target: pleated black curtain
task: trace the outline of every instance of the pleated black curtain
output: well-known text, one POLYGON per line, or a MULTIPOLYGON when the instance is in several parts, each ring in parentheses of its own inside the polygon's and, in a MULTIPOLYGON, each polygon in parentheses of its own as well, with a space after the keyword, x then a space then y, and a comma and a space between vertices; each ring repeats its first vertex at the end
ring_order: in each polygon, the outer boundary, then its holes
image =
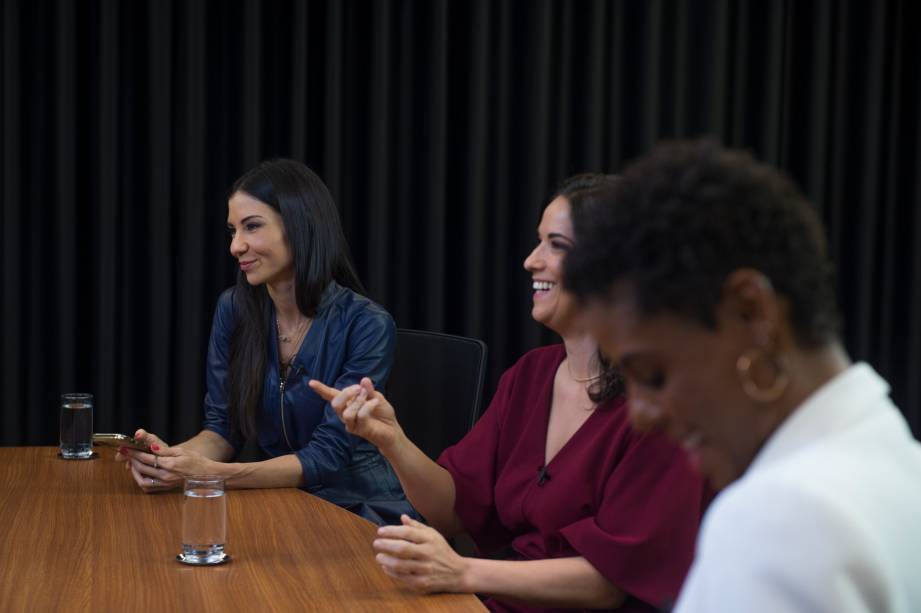
POLYGON ((787 170, 822 210, 839 270, 848 351, 874 365, 892 382, 894 399, 921 433, 921 35, 921 10, 916 2, 545 1, 475 0, 400 2, 240 0, 4 0, 0 28, 2 146, 0 150, 2 315, 0 444, 52 444, 57 438, 57 396, 64 391, 90 391, 97 395, 96 429, 130 432, 142 425, 174 441, 198 431, 203 393, 203 362, 214 301, 236 274, 225 231, 227 188, 240 173, 266 157, 287 156, 303 160, 325 178, 337 200, 358 266, 372 296, 390 310, 399 325, 481 337, 490 345, 490 385, 524 350, 553 339, 529 318, 529 278, 520 265, 533 244, 539 213, 555 183, 576 171, 615 171, 663 138, 711 135, 787 170))

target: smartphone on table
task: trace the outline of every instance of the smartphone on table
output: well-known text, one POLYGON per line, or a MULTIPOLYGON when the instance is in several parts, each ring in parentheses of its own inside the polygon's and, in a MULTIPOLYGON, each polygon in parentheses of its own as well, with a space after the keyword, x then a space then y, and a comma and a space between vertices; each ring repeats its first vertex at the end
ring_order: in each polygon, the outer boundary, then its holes
POLYGON ((125 447, 142 451, 149 452, 149 446, 143 442, 127 435, 116 433, 94 433, 92 439, 94 444, 114 447, 115 448, 125 447))

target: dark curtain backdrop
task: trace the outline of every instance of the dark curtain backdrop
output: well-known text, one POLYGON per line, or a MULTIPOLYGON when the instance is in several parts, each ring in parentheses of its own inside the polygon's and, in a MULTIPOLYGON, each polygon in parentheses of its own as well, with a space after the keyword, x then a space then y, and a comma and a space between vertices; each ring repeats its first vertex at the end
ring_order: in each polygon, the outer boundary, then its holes
POLYGON ((346 231, 371 295, 391 311, 399 325, 481 337, 490 345, 489 388, 521 352, 553 338, 529 318, 529 278, 521 268, 547 195, 558 180, 581 170, 615 170, 662 138, 712 135, 789 171, 821 210, 839 269, 846 344, 853 357, 870 361, 892 382, 894 399, 921 432, 921 45, 921 10, 917 2, 685 1, 572 2, 476 0, 406 2, 169 0, 3 0, 0 30, 2 141, 2 236, 0 242, 2 281, 1 444, 55 444, 58 393, 87 390, 97 395, 96 429, 129 432, 142 425, 175 442, 199 430, 204 358, 214 300, 235 278, 225 227, 227 188, 240 173, 263 158, 288 155, 303 160, 326 179, 340 206, 346 231))

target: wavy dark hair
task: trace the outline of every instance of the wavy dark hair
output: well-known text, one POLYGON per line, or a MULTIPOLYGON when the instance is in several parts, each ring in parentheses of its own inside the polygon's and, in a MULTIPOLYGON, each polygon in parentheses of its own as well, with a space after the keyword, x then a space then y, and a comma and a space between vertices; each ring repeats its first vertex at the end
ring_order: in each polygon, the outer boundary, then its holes
MULTIPOLYGON (((299 311, 309 317, 315 316, 325 290, 334 281, 361 294, 365 291, 355 271, 334 200, 324 182, 304 164, 291 159, 275 159, 262 162, 239 178, 233 185, 228 196, 243 192, 275 209, 282 218, 284 233, 293 257, 295 297, 299 311)), ((235 293, 236 322, 231 341, 228 379, 231 432, 248 438, 256 434, 255 417, 262 398, 267 358, 266 348, 271 341, 272 319, 271 300, 264 285, 251 286, 242 271, 238 275, 235 293)))
MULTIPOLYGON (((566 198, 570 206, 570 215, 573 222, 573 228, 577 227, 577 219, 581 220, 584 214, 585 202, 595 199, 600 195, 612 190, 620 178, 616 175, 609 175, 597 173, 584 173, 567 178, 559 185, 549 200, 550 201, 558 197, 566 198)), ((600 378, 594 381, 588 388, 588 395, 593 402, 599 403, 623 394, 625 390, 624 380, 620 373, 606 358, 599 350, 595 356, 600 368, 600 378)), ((577 246, 580 239, 578 231, 574 230, 577 246)))
POLYGON ((584 205, 582 214, 572 219, 579 241, 564 263, 564 286, 582 299, 593 297, 608 300, 619 299, 614 291, 625 283, 638 311, 647 317, 665 311, 715 330, 715 310, 721 299, 725 280, 735 269, 752 268, 767 276, 776 291, 789 300, 791 325, 798 343, 810 349, 823 346, 838 339, 840 322, 835 293, 834 270, 828 255, 824 232, 816 211, 792 182, 779 171, 756 161, 746 152, 728 150, 709 140, 665 143, 627 168, 613 191, 584 205))

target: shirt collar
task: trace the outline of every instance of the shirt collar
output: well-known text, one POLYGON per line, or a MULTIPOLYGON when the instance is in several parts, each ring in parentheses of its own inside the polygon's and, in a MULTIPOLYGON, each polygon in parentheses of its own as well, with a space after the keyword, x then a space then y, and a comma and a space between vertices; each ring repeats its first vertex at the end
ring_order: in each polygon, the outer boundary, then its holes
POLYGON ((873 410, 874 401, 887 396, 889 392, 889 385, 867 363, 856 363, 837 375, 818 389, 793 411, 765 442, 747 471, 748 475, 785 457, 804 446, 831 433, 841 430, 861 419, 873 410))
MULTIPOLYGON (((323 327, 325 320, 329 314, 330 307, 345 289, 335 281, 331 281, 324 290, 312 322, 297 352, 290 362, 293 367, 304 365, 307 360, 305 356, 312 356, 312 346, 310 342, 312 335, 316 335, 313 329, 323 327)), ((274 365, 277 366, 279 360, 277 343, 274 339, 275 329, 273 326, 270 338, 270 356, 274 365)), ((273 323, 276 316, 273 306, 273 323)))
POLYGON ((318 319, 326 314, 326 312, 329 307, 337 298, 344 288, 335 281, 331 281, 322 294, 320 302, 317 308, 315 319, 318 319))

